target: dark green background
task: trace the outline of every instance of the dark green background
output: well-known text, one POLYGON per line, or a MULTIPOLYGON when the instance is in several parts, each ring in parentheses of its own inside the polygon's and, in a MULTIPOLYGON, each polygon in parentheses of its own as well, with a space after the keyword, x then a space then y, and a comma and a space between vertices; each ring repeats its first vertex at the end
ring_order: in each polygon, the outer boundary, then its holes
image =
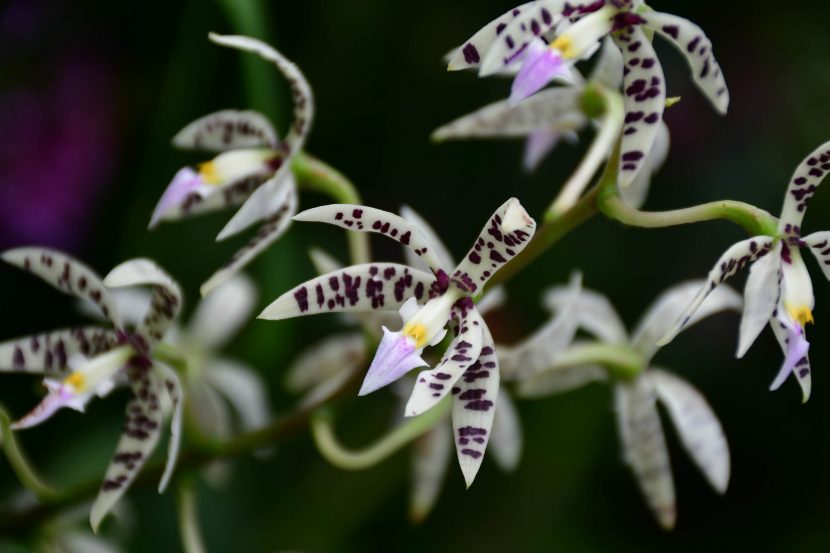
MULTIPOLYGON (((48 89, 55 66, 72 50, 97 57, 110 73, 116 141, 115 170, 86 219, 76 254, 103 272, 129 256, 151 256, 182 281, 191 308, 199 286, 245 239, 216 244, 212 240, 230 213, 144 231, 153 206, 177 168, 200 158, 169 148, 169 138, 187 122, 209 111, 229 107, 261 109, 286 126, 284 86, 263 63, 240 64, 240 56, 207 43, 206 31, 233 32, 244 29, 270 41, 302 68, 314 87, 318 110, 308 149, 355 180, 367 204, 391 210, 407 202, 429 219, 456 255, 462 255, 489 213, 509 196, 518 196, 533 215, 540 215, 587 145, 564 146, 530 178, 519 170, 519 142, 429 144, 428 135, 436 126, 507 94, 508 82, 445 72, 441 55, 512 5, 501 1, 316 0, 296 3, 249 0, 120 3, 86 0, 44 3, 35 41, 0 48, 0 86, 48 89)), ((465 492, 460 472, 453 466, 436 509, 426 523, 412 527, 406 518, 409 459, 404 452, 368 472, 344 473, 324 463, 305 434, 284 441, 271 461, 241 460, 228 490, 202 490, 199 505, 210 551, 418 551, 422 550, 537 551, 826 551, 830 542, 830 449, 827 438, 830 295, 816 264, 809 258, 817 298, 811 355, 814 371, 813 399, 803 407, 794 381, 773 394, 767 391, 781 358, 773 337, 767 330, 743 361, 735 361, 738 316, 723 314, 686 333, 656 358, 703 390, 723 422, 732 449, 734 473, 726 497, 716 497, 686 457, 673 433, 669 438, 679 504, 679 524, 673 533, 663 533, 653 521, 620 457, 609 390, 599 385, 555 399, 520 404, 527 446, 518 473, 507 477, 487 461, 472 488, 465 492)), ((718 117, 690 83, 684 59, 662 41, 657 44, 671 94, 684 99, 665 114, 673 139, 670 156, 645 207, 663 209, 723 198, 745 200, 777 213, 789 175, 804 155, 830 137, 830 37, 825 26, 830 10, 823 2, 760 3, 655 1, 653 7, 691 18, 708 31, 733 96, 728 117, 718 117)), ((725 247, 743 237, 740 229, 722 221, 655 231, 629 229, 598 219, 577 230, 509 284, 510 304, 491 321, 499 341, 513 341, 535 328, 546 317, 538 302, 544 287, 565 281, 573 269, 583 269, 587 286, 608 293, 631 325, 659 292, 682 279, 703 276, 725 247)), ((68 412, 20 436, 37 464, 60 484, 102 475, 118 435, 124 393, 91 404, 87 417, 68 412)), ((334 317, 288 322, 253 322, 231 350, 263 370, 277 413, 290 411, 293 400, 281 388, 283 366, 303 346, 338 327, 334 317)), ((0 268, 0 339, 77 321, 68 299, 12 269, 0 268)), ((298 224, 250 268, 262 288, 260 307, 312 272, 304 251, 318 243, 345 260, 342 232, 298 224)), ((174 551, 179 548, 173 496, 144 486, 128 493, 137 515, 131 532, 107 526, 104 532, 124 536, 129 551, 174 551)), ((386 429, 394 405, 388 393, 348 403, 339 422, 344 441, 359 446, 386 429)), ((18 416, 37 401, 40 384, 31 377, 5 376, 0 398, 18 416)), ((818 193, 803 225, 807 232, 826 228, 830 196, 818 193)), ((4 460, 0 462, 0 485, 6 497, 19 488, 4 460)), ((375 241, 378 257, 397 258, 395 245, 375 241)), ((304 194, 303 207, 328 201, 304 194)))

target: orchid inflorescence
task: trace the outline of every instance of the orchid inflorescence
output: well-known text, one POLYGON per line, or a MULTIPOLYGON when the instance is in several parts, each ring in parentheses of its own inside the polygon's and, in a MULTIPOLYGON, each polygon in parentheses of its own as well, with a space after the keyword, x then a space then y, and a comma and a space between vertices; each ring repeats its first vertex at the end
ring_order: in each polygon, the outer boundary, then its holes
POLYGON ((655 11, 640 0, 573 2, 541 0, 518 6, 484 26, 450 55, 449 70, 476 68, 481 76, 500 74, 513 78, 509 96, 437 129, 434 140, 503 137, 525 137, 524 168, 533 171, 561 140, 593 127, 597 135, 583 163, 538 223, 514 196, 493 211, 467 253, 456 264, 437 231, 408 206, 397 214, 361 204, 343 177, 302 152, 313 116, 313 94, 304 74, 279 52, 252 37, 209 35, 212 42, 254 54, 273 64, 290 85, 294 109, 292 127, 282 139, 265 116, 253 111, 221 110, 190 123, 172 141, 177 147, 218 152, 214 159, 179 171, 162 194, 149 225, 241 205, 217 238, 222 240, 261 223, 252 240, 202 286, 203 299, 186 329, 176 325, 184 300, 178 284, 153 261, 138 258, 119 265, 104 278, 68 254, 36 247, 9 249, 1 259, 82 300, 103 325, 84 325, 0 343, 0 370, 43 375, 47 393, 35 409, 9 426, 9 432, 41 424, 65 407, 83 412, 91 399, 123 386, 132 390, 122 434, 89 518, 95 531, 151 456, 167 419, 172 419, 170 445, 160 489, 171 479, 183 432, 193 452, 191 466, 272 445, 266 387, 255 370, 216 354, 248 320, 256 302, 256 285, 238 272, 287 231, 291 221, 327 223, 361 236, 348 266, 317 249, 311 255, 319 275, 286 291, 261 311, 260 319, 277 320, 327 313, 346 313, 346 323, 361 330, 333 335, 307 349, 285 372, 287 389, 303 394, 297 413, 309 420, 320 452, 334 464, 351 469, 370 467, 407 443, 414 442, 412 517, 423 520, 437 499, 453 443, 466 486, 471 486, 489 449, 505 470, 517 467, 523 436, 513 398, 545 398, 596 381, 612 384, 623 455, 660 525, 674 527, 677 509, 669 455, 656 405, 662 402, 688 453, 715 490, 725 494, 730 474, 730 455, 723 429, 703 395, 684 380, 652 364, 652 358, 682 330, 719 310, 741 311, 737 356, 742 358, 768 322, 785 356, 771 389, 776 389, 793 373, 807 402, 812 387, 805 326, 813 320, 814 296, 800 249, 809 248, 830 279, 830 230, 801 235, 807 204, 830 169, 830 142, 821 146, 800 163, 788 185, 780 219, 748 204, 724 201, 670 212, 640 212, 655 174, 668 154, 669 133, 662 112, 677 101, 667 97, 662 68, 651 43, 657 33, 687 55, 693 81, 721 115, 726 113, 730 95, 708 38, 698 26, 681 17, 655 11), (606 296, 583 288, 581 275, 547 292, 543 303, 553 314, 549 322, 518 344, 500 344, 484 315, 506 301, 501 285, 574 227, 574 219, 598 212, 630 226, 659 227, 722 218, 741 224, 752 235, 724 252, 705 280, 680 283, 659 297, 630 335, 606 296), (348 451, 334 436, 332 404, 342 395, 369 395, 388 386, 403 401, 391 433, 363 452, 348 451), (403 245, 405 263, 372 260, 365 245, 368 234, 378 234, 403 245), (298 194, 316 181, 338 202, 297 212, 298 194), (743 300, 724 280, 751 264, 743 300), (598 60, 586 79, 575 65, 599 51, 598 60), (585 191, 601 164, 606 165, 595 186, 585 191), (229 403, 241 423, 235 432, 229 403), (150 295, 132 289, 150 286, 150 295))

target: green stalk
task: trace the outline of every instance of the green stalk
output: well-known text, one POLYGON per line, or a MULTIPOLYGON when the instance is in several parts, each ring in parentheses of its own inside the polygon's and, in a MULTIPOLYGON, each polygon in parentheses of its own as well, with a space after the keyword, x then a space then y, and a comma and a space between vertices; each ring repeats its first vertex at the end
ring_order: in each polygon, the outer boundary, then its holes
POLYGON ((2 449, 12 469, 19 480, 27 490, 31 491, 37 498, 43 501, 48 501, 57 497, 59 493, 40 478, 20 447, 10 426, 10 419, 5 410, 0 409, 0 440, 2 440, 2 449))

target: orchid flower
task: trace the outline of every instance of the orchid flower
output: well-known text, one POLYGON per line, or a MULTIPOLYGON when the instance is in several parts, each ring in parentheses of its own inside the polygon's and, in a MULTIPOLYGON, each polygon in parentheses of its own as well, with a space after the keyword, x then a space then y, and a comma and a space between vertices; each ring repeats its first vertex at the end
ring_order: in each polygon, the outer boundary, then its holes
POLYGON ((489 23, 469 39, 450 61, 448 70, 456 70, 478 67, 480 76, 492 75, 515 66, 520 67, 513 85, 511 100, 515 103, 542 89, 551 79, 562 74, 572 64, 593 54, 604 37, 610 36, 622 54, 624 65, 623 91, 626 115, 621 147, 621 168, 619 182, 622 188, 629 186, 642 169, 655 140, 666 103, 666 94, 663 72, 647 32, 655 31, 676 46, 687 57, 695 83, 719 113, 726 113, 729 96, 721 70, 713 55, 711 42, 696 24, 674 15, 653 11, 641 0, 602 0, 572 4, 565 0, 540 0, 517 7, 489 23))
POLYGON ((102 397, 122 383, 130 386, 133 394, 127 406, 127 417, 118 446, 90 515, 91 526, 95 529, 124 493, 156 446, 165 420, 172 415, 170 444, 167 463, 159 489, 164 491, 174 468, 179 444, 182 406, 182 387, 176 372, 154 357, 153 350, 177 316, 181 305, 181 295, 178 285, 154 263, 146 259, 135 259, 119 265, 102 280, 94 271, 66 254, 43 248, 20 248, 4 252, 2 259, 39 277, 62 292, 73 295, 93 304, 109 321, 113 327, 80 326, 0 343, 0 370, 45 375, 44 384, 49 392, 37 407, 11 427, 21 429, 41 424, 64 406, 83 412, 87 403, 95 396, 102 397), (140 323, 133 328, 123 323, 110 290, 141 285, 150 285, 153 291, 150 305, 140 323))
POLYGON ((256 54, 265 60, 274 64, 288 82, 294 102, 294 121, 286 137, 281 140, 265 115, 251 111, 224 110, 207 115, 189 124, 173 138, 173 144, 180 148, 220 152, 216 157, 194 168, 186 167, 179 171, 161 197, 150 222, 150 229, 165 220, 175 220, 242 204, 240 208, 218 235, 217 240, 224 240, 261 221, 262 225, 252 240, 202 286, 202 295, 206 294, 247 264, 285 232, 297 208, 297 194, 295 180, 290 166, 293 158, 302 148, 309 132, 314 112, 313 96, 309 85, 301 71, 281 54, 269 46, 253 38, 210 34, 210 40, 221 45, 256 54))
POLYGON ((424 349, 438 344, 444 337, 448 322, 456 335, 436 369, 421 371, 405 411, 405 416, 416 416, 431 408, 452 391, 454 425, 458 457, 467 485, 471 484, 480 466, 492 423, 499 378, 493 339, 473 300, 496 271, 525 248, 535 229, 535 223, 516 199, 511 198, 492 215, 469 252, 455 269, 443 265, 434 246, 419 227, 394 214, 364 206, 340 204, 318 207, 298 214, 294 220, 328 222, 349 230, 379 233, 407 246, 431 269, 431 273, 394 263, 372 263, 352 266, 313 279, 284 294, 265 309, 259 317, 274 320, 321 313, 378 311, 398 309, 404 324, 400 331, 391 331, 383 326, 383 337, 358 394, 365 395, 395 381, 414 368, 428 366, 421 356, 424 349))
MULTIPOLYGON (((526 137, 523 160, 524 169, 529 172, 535 170, 541 162, 564 139, 574 142, 577 133, 588 127, 589 121, 583 112, 581 103, 585 88, 584 80, 580 79, 572 86, 549 88, 516 105, 504 100, 490 104, 437 129, 432 135, 434 140, 478 138, 505 138, 526 137)), ((630 185, 619 190, 628 205, 637 208, 644 203, 653 174, 662 166, 668 154, 669 140, 669 129, 661 119, 658 124, 654 143, 648 154, 642 169, 630 185)), ((597 82, 610 89, 619 89, 623 76, 623 61, 619 50, 610 38, 605 38, 599 59, 588 80, 592 82, 597 82)), ((603 147, 605 158, 610 154, 617 136, 611 134, 603 147)))
MULTIPOLYGON (((557 314, 552 323, 522 343, 503 353, 501 359, 506 379, 518 380, 516 392, 519 397, 541 397, 574 389, 595 381, 610 381, 614 386, 617 421, 625 462, 629 465, 646 500, 658 521, 665 529, 672 529, 676 520, 676 500, 668 452, 656 404, 657 399, 664 405, 685 449, 714 489, 721 494, 727 489, 730 471, 730 455, 721 425, 701 393, 682 379, 652 364, 652 359, 659 349, 655 344, 656 339, 675 318, 697 291, 700 282, 687 282, 671 288, 655 301, 629 337, 619 316, 604 295, 582 289, 575 298, 572 288, 554 288, 548 292, 545 302, 557 314), (587 354, 593 345, 577 342, 562 348, 564 342, 570 342, 577 327, 593 335, 601 346, 610 346, 614 351, 604 366, 587 354), (615 364, 623 357, 631 359, 635 366, 621 370, 615 364)), ((690 320, 690 324, 723 310, 740 308, 742 298, 728 286, 715 291, 690 320)))
POLYGON ((801 225, 808 204, 830 167, 830 141, 816 149, 799 164, 788 185, 777 230, 774 235, 759 235, 735 243, 724 253, 710 272, 705 284, 676 322, 660 340, 660 344, 669 343, 687 324, 687 320, 698 308, 705 298, 721 284, 743 267, 752 263, 744 292, 744 309, 740 325, 737 357, 743 357, 768 322, 786 358, 770 387, 771 391, 779 388, 791 373, 795 376, 802 390, 802 401, 808 401, 811 390, 811 373, 805 327, 808 322, 813 322, 814 299, 811 279, 800 253, 801 248, 808 248, 818 261, 826 277, 830 279, 830 231, 819 231, 802 238, 801 225))

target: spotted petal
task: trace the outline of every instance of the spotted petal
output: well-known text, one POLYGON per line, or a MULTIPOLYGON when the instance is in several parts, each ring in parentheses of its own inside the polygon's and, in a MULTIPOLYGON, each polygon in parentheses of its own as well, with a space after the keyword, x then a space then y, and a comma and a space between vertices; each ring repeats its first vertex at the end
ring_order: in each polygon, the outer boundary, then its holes
POLYGON ((581 129, 587 122, 579 104, 581 92, 577 87, 557 87, 544 90, 516 105, 510 105, 506 99, 488 105, 443 126, 433 132, 432 139, 438 141, 451 139, 524 137, 541 128, 545 128, 560 133, 581 129))
POLYGON ((459 330, 439 363, 432 369, 423 371, 418 374, 414 388, 405 409, 405 416, 409 417, 419 415, 433 407, 450 392, 456 382, 474 362, 478 361, 483 345, 483 335, 484 321, 476 308, 466 309, 454 308, 452 314, 459 330))
POLYGON ((723 75, 719 66, 712 53, 712 44, 700 27, 684 18, 669 14, 657 12, 645 12, 640 15, 646 20, 645 25, 654 29, 671 42, 687 57, 694 81, 697 86, 721 114, 725 114, 729 104, 729 95, 723 75))
POLYGON ((673 340, 689 323, 695 312, 709 294, 727 279, 749 263, 769 253, 772 248, 773 239, 769 237, 752 237, 732 245, 721 257, 710 271, 706 281, 689 305, 672 325, 668 329, 657 342, 657 346, 662 346, 673 340))
POLYGON ((113 288, 150 285, 153 292, 150 307, 142 322, 135 332, 146 341, 146 345, 150 346, 161 340, 169 327, 177 317, 182 303, 182 296, 179 286, 170 276, 151 260, 144 258, 138 258, 123 263, 113 269, 104 280, 105 285, 113 288))
POLYGON ((666 529, 672 529, 676 520, 676 509, 675 494, 668 453, 661 423, 658 415, 653 387, 647 378, 638 378, 631 383, 619 383, 615 390, 615 396, 618 426, 623 452, 623 460, 629 465, 646 500, 658 521, 666 529))
POLYGON ((100 523, 125 492, 156 447, 159 440, 163 418, 161 396, 165 393, 163 384, 153 371, 149 370, 130 379, 134 395, 127 404, 126 419, 113 459, 105 474, 103 483, 91 511, 90 520, 93 530, 97 532, 100 523))
POLYGON ((276 148, 278 143, 277 134, 267 117, 255 111, 221 110, 202 117, 192 122, 176 134, 172 141, 175 147, 186 149, 193 149, 220 152, 232 149, 263 147, 276 148))
POLYGON ((752 264, 745 287, 744 296, 744 307, 740 325, 737 357, 742 357, 753 343, 772 317, 781 294, 781 260, 778 246, 772 253, 763 257, 752 264))
POLYGON ((410 501, 410 517, 415 522, 420 522, 424 520, 432 509, 437 499, 444 481, 452 449, 452 434, 447 420, 437 424, 413 442, 412 485, 412 491, 410 501))
POLYGON ((484 55, 481 60, 479 75, 484 76, 493 74, 521 59, 524 55, 530 42, 548 33, 561 19, 561 13, 568 3, 564 0, 540 0, 517 14, 509 21, 484 55))
POLYGON ((200 291, 203 296, 210 294, 214 289, 236 274, 285 233, 297 209, 297 198, 296 185, 293 174, 287 172, 280 186, 268 200, 270 204, 267 216, 257 232, 242 249, 236 252, 226 264, 209 278, 201 287, 200 291))
POLYGON ((536 2, 529 2, 512 9, 484 26, 459 48, 454 52, 449 61, 448 70, 453 71, 477 67, 483 57, 497 39, 508 23, 532 7, 536 2))
POLYGON ((52 249, 35 247, 27 247, 8 250, 2 254, 2 259, 9 264, 19 267, 39 277, 55 288, 67 294, 74 295, 95 305, 112 323, 117 328, 121 328, 121 322, 115 302, 98 274, 81 262, 66 254, 52 249))
POLYGON ((249 320, 255 306, 258 294, 256 286, 252 280, 243 274, 237 274, 221 285, 216 288, 213 292, 198 303, 186 330, 187 340, 194 342, 206 349, 221 350, 231 339, 249 320))
POLYGON ((255 39, 242 36, 223 36, 211 33, 210 38, 214 43, 253 53, 274 64, 287 80, 294 102, 293 123, 281 146, 285 153, 282 163, 270 181, 257 189, 228 223, 219 234, 218 239, 224 239, 241 231, 258 221, 271 215, 269 200, 280 187, 282 180, 289 171, 291 158, 302 149, 308 134, 314 113, 314 102, 311 87, 298 67, 273 48, 255 39))
POLYGON ((83 326, 33 335, 0 343, 0 372, 9 371, 43 374, 54 376, 66 375, 69 369, 68 361, 73 355, 81 354, 87 357, 93 357, 116 346, 118 341, 115 331, 94 326, 83 326))
MULTIPOLYGON (((219 186, 195 186, 191 184, 186 194, 180 195, 170 193, 175 201, 166 202, 163 195, 151 220, 150 228, 154 228, 160 221, 173 221, 242 205, 271 175, 258 171, 251 174, 245 175, 219 186)), ((195 178, 195 172, 189 168, 183 168, 176 176, 167 189, 172 188, 177 179, 186 177, 195 178)), ((186 183, 182 187, 187 188, 186 183)))
POLYGON ((800 235, 800 228, 808 203, 830 169, 830 141, 821 145, 803 160, 796 169, 791 179, 786 192, 779 224, 779 233, 800 235))
POLYGON ((264 319, 277 320, 320 313, 349 312, 398 309, 407 299, 413 297, 420 301, 428 298, 430 289, 435 281, 433 275, 400 264, 390 263, 371 263, 352 266, 312 279, 285 293, 267 307, 258 317, 264 319))
POLYGON ((619 183, 622 188, 629 186, 642 170, 656 137, 664 110, 666 93, 663 71, 652 45, 641 29, 637 27, 630 27, 630 33, 613 38, 622 53, 625 65, 623 88, 624 96, 624 106, 626 114, 621 145, 620 174, 619 183))
POLYGON ((620 196, 628 206, 638 209, 644 204, 648 194, 652 180, 655 174, 662 166, 667 158, 670 142, 670 136, 668 127, 662 119, 658 124, 656 137, 646 159, 645 165, 629 186, 620 190, 620 196))
POLYGON ((728 286, 717 287, 705 296, 697 308, 690 312, 689 305, 697 299, 703 286, 709 285, 701 279, 686 282, 673 286, 659 296, 651 305, 637 325, 632 335, 631 343, 648 361, 658 350, 657 341, 676 320, 684 313, 689 313, 689 318, 684 324, 684 329, 713 314, 729 309, 737 311, 742 307, 741 297, 735 290, 728 286))
POLYGON ((516 198, 511 198, 496 210, 482 230, 474 245, 451 274, 452 283, 466 293, 475 293, 503 266, 524 249, 531 239, 535 231, 536 224, 516 198))
POLYGON ((830 280, 830 231, 820 231, 805 237, 804 241, 816 259, 822 271, 827 279, 830 280))
POLYGON ((295 216, 293 220, 307 222, 321 222, 335 225, 348 230, 381 234, 406 246, 422 259, 429 267, 435 271, 442 269, 446 271, 449 267, 442 267, 437 248, 427 238, 418 226, 395 214, 379 209, 364 206, 348 204, 331 204, 310 209, 302 212, 295 216))
POLYGON ((491 435, 491 440, 489 446, 494 460, 503 471, 512 472, 518 467, 521 455, 523 443, 523 433, 517 409, 509 394, 503 389, 499 392, 491 435))
POLYGON ((650 367, 646 375, 651 381, 659 399, 667 409, 682 442, 685 448, 714 489, 721 494, 725 493, 730 475, 730 453, 722 427, 711 407, 700 392, 683 380, 667 372, 650 367))
POLYGON ((495 345, 486 323, 482 328, 483 332, 483 346, 478 360, 468 368, 453 388, 452 421, 458 459, 467 487, 471 485, 479 469, 489 440, 495 412, 495 404, 499 390, 499 369, 495 349, 495 345))

